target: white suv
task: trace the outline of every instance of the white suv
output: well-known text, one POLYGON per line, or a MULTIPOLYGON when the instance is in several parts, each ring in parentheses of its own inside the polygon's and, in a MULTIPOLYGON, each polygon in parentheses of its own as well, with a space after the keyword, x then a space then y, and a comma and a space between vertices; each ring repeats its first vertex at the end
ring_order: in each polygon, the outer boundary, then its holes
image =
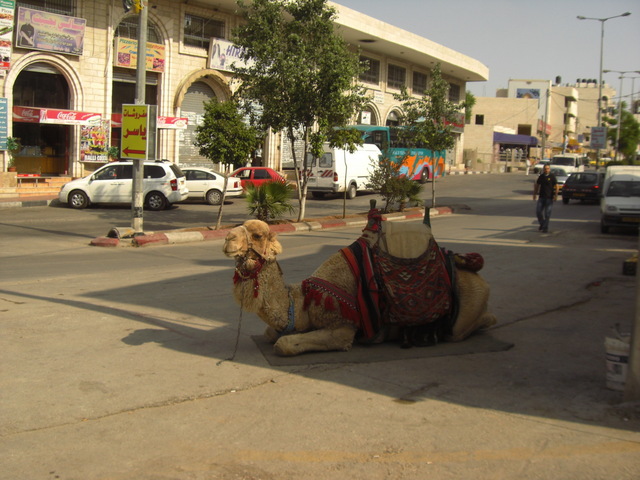
MULTIPOLYGON (((59 192, 59 200, 72 208, 80 209, 85 208, 93 203, 105 203, 130 204, 132 199, 133 179, 133 161, 118 161, 103 166, 90 175, 70 182, 64 185, 59 192)), ((188 196, 188 190, 185 176, 178 166, 166 160, 145 161, 143 175, 143 195, 146 208, 153 211, 161 210, 169 207, 173 203, 185 200, 188 196)))

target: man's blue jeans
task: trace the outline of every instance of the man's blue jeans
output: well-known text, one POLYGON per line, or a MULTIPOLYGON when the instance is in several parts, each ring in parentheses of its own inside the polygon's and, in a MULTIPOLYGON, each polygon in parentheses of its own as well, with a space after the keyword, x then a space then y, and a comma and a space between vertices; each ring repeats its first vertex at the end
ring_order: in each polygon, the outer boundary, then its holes
POLYGON ((539 197, 537 201, 536 208, 536 213, 539 224, 542 231, 548 231, 549 223, 552 211, 553 203, 553 198, 547 198, 539 197))

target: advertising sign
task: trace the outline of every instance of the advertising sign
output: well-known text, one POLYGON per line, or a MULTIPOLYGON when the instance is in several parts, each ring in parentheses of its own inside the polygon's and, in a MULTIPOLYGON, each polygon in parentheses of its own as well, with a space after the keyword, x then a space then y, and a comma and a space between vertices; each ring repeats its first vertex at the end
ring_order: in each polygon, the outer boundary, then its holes
POLYGON ((8 123, 8 98, 0 98, 0 150, 7 150, 8 123))
POLYGON ((590 147, 597 149, 602 149, 606 148, 607 127, 592 127, 591 132, 590 147))
POLYGON ((103 120, 91 125, 83 125, 81 128, 81 135, 80 162, 106 163, 108 161, 107 148, 107 140, 110 135, 110 120, 103 120))
MULTIPOLYGON (((135 69, 137 68, 138 46, 138 42, 134 39, 122 38, 118 37, 116 40, 116 53, 114 56, 114 65, 120 67, 135 69)), ((146 71, 164 72, 165 56, 165 47, 164 45, 147 42, 146 53, 146 71)))
POLYGON ((12 110, 12 118, 13 122, 30 123, 40 123, 40 109, 38 108, 30 107, 14 106, 12 110))
POLYGON ((15 40, 16 46, 25 48, 77 55, 82 55, 86 23, 85 19, 55 14, 19 6, 17 15, 15 40))
POLYGON ((15 5, 15 0, 0 0, 0 70, 8 70, 10 67, 10 60, 12 48, 13 29, 15 5))
POLYGON ((225 71, 233 71, 231 67, 235 65, 238 67, 249 67, 254 62, 250 60, 246 61, 241 58, 242 48, 235 45, 233 43, 223 39, 217 38, 212 38, 210 42, 208 68, 225 71))
POLYGON ((46 124, 78 125, 99 124, 101 120, 101 115, 97 113, 81 112, 77 111, 53 109, 40 109, 40 116, 39 123, 46 124))
POLYGON ((150 105, 141 105, 123 104, 121 142, 121 157, 135 159, 155 159, 156 128, 156 115, 157 107, 150 105))

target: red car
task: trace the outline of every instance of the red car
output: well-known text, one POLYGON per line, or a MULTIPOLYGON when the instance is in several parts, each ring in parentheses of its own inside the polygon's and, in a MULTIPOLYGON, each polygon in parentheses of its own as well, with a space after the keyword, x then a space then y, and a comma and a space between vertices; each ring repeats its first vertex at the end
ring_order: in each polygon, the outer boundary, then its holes
POLYGON ((274 181, 284 183, 286 183, 286 178, 271 168, 265 167, 245 167, 235 170, 231 175, 231 176, 240 178, 242 187, 244 190, 249 182, 257 186, 269 181, 274 181))

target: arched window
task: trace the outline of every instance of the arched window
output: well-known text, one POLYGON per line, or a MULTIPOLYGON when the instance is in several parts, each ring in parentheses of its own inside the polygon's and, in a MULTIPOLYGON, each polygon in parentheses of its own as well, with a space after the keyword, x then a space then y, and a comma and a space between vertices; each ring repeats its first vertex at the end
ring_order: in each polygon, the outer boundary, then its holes
MULTIPOLYGON (((130 15, 122 20, 116 29, 115 33, 115 37, 133 39, 137 40, 138 36, 139 15, 130 15)), ((148 23, 147 40, 148 42, 162 44, 163 40, 156 26, 151 22, 148 23)))

